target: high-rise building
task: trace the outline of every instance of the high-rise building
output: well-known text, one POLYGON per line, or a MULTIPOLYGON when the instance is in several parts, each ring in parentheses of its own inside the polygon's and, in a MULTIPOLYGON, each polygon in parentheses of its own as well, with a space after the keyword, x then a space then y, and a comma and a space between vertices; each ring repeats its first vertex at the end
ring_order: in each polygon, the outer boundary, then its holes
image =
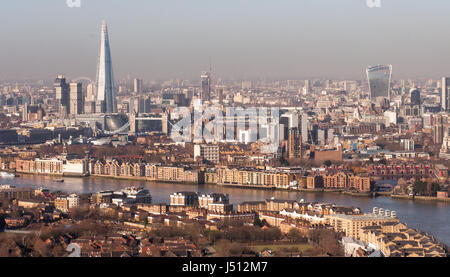
POLYGON ((87 85, 86 90, 86 97, 85 101, 88 102, 95 101, 96 91, 95 84, 91 83, 87 85))
POLYGON ((22 120, 23 122, 32 121, 42 121, 45 114, 45 112, 41 105, 30 105, 27 103, 26 102, 23 106, 22 115, 22 120))
POLYGON ((207 72, 203 72, 201 76, 200 98, 203 101, 207 101, 210 99, 211 87, 211 81, 210 74, 207 72))
POLYGON ((308 115, 306 113, 302 113, 301 118, 301 129, 302 143, 308 143, 308 126, 309 122, 308 119, 308 115))
POLYGON ((445 132, 445 126, 446 126, 448 122, 446 117, 442 114, 438 114, 433 117, 432 135, 433 137, 433 143, 438 144, 442 144, 445 132))
POLYGON ((198 157, 202 158, 203 160, 208 161, 215 164, 219 163, 220 157, 219 146, 217 145, 200 144, 196 144, 195 146, 194 144, 194 160, 198 157))
POLYGON ((367 68, 366 72, 369 86, 370 96, 371 99, 374 100, 378 97, 390 98, 390 91, 392 72, 392 65, 377 65, 379 66, 371 67, 367 68))
POLYGON ((134 81, 134 92, 137 93, 142 93, 142 88, 143 80, 141 79, 135 78, 134 81))
POLYGON ((441 106, 442 110, 447 111, 449 111, 450 109, 450 77, 443 77, 441 87, 441 106))
POLYGON ((288 158, 291 159, 298 158, 302 158, 302 138, 298 128, 290 128, 288 132, 288 158))
POLYGON ((222 106, 223 102, 223 94, 224 88, 222 87, 221 86, 218 90, 218 98, 219 104, 221 104, 222 106))
POLYGON ((56 79, 54 83, 55 92, 56 94, 57 105, 58 110, 61 115, 66 115, 68 114, 70 109, 69 106, 69 84, 65 82, 67 81, 63 75, 59 75, 56 79))
POLYGON ((95 113, 96 92, 96 88, 94 83, 91 83, 87 85, 86 90, 86 97, 84 103, 84 113, 89 114, 95 113))
POLYGON ((415 88, 411 88, 410 93, 410 103, 414 105, 421 105, 421 97, 419 89, 415 88))
POLYGON ((304 93, 305 95, 310 93, 311 91, 311 81, 309 80, 305 80, 304 91, 304 93))
POLYGON ((72 114, 76 115, 84 113, 83 112, 83 101, 82 84, 80 83, 70 83, 70 96, 69 113, 72 114))
POLYGON ((116 91, 116 87, 114 81, 113 71, 110 48, 108 32, 106 22, 103 21, 101 31, 101 40, 97 73, 97 97, 96 112, 105 113, 117 113, 116 91))

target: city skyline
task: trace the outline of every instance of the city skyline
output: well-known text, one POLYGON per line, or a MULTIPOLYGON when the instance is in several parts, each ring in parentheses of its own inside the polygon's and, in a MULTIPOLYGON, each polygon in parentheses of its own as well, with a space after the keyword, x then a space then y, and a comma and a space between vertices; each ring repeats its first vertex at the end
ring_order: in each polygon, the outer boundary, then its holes
POLYGON ((445 37, 448 20, 444 12, 449 4, 442 1, 430 1, 425 4, 418 1, 399 1, 383 3, 382 7, 375 9, 367 8, 365 1, 335 2, 326 0, 327 5, 302 1, 295 3, 288 1, 277 3, 248 1, 240 4, 234 1, 223 3, 178 2, 176 6, 160 2, 123 4, 112 0, 106 6, 104 1, 81 1, 81 8, 68 8, 65 1, 35 3, 30 0, 24 9, 23 4, 8 2, 5 9, 0 11, 1 19, 0 35, 4 38, 3 49, 0 53, 0 60, 4 66, 0 71, 0 79, 53 79, 58 72, 70 76, 95 76, 95 59, 97 52, 98 35, 95 31, 104 17, 112 27, 115 49, 115 65, 118 77, 122 78, 128 74, 148 80, 177 78, 196 79, 201 71, 208 69, 208 59, 212 58, 214 77, 228 79, 282 78, 293 79, 319 78, 338 79, 364 79, 364 69, 370 65, 392 64, 396 69, 392 78, 440 78, 449 74, 450 55, 445 55, 446 49, 450 48, 450 41, 444 40, 433 44, 436 32, 445 37), (24 18, 21 22, 10 16, 19 9, 24 18), (417 19, 424 17, 428 18, 425 23, 417 19), (13 34, 7 26, 15 26, 13 34), (32 27, 41 31, 31 33, 32 27), (274 20, 261 20, 268 17, 274 20), (132 13, 136 16, 125 16, 132 13))
MULTIPOLYGON (((222 272, 280 272, 271 261, 258 261, 254 257, 297 257, 298 262, 310 257, 424 257, 449 257, 450 190, 450 39, 449 18, 450 2, 442 0, 346 0, 237 0, 217 1, 195 0, 147 1, 127 0, 23 0, 6 2, 0 9, 0 236, 0 257, 156 257, 164 272, 222 272), (164 262, 171 257, 185 257, 179 263, 164 262), (216 257, 234 258, 216 263, 208 261, 216 257), (209 258, 207 263, 196 263, 196 257, 209 258)), ((291 264, 300 269, 301 264, 279 259, 280 263, 291 264)))

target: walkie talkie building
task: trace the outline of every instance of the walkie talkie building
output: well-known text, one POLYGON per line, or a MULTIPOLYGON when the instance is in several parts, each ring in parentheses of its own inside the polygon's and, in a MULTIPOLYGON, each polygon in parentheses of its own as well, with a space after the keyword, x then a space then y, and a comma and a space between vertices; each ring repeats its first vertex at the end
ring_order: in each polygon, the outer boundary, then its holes
POLYGON ((366 70, 369 87, 370 95, 371 99, 374 99, 378 97, 382 97, 389 98, 390 96, 390 88, 392 73, 392 65, 377 65, 379 66, 370 67, 366 70))

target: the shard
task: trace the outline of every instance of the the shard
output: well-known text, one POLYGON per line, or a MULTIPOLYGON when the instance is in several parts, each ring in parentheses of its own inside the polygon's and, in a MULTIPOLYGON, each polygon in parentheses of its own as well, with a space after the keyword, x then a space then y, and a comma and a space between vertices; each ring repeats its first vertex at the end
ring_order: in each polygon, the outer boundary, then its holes
POLYGON ((117 113, 116 92, 116 87, 114 81, 113 71, 110 48, 107 25, 105 21, 103 21, 101 31, 101 40, 98 63, 97 74, 97 94, 96 113, 117 113))

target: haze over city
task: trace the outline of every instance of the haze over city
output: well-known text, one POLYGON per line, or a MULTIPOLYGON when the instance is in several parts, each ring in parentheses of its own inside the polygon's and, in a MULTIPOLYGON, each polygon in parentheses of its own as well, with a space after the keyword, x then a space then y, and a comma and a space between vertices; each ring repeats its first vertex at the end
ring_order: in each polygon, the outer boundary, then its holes
MULTIPOLYGON (((449 257, 450 233, 450 53, 448 1, 379 0, 257 0, 187 1, 54 0, 50 1, 9 1, 0 6, 0 245, 0 257, 164 257, 145 269, 149 273, 159 265, 166 274, 188 272, 220 273, 253 272, 274 274, 291 266, 298 271, 305 267, 287 258, 320 257, 449 257), (193 257, 217 258, 285 257, 244 262, 227 261, 198 263, 193 257), (188 258, 166 264, 165 256, 188 258)), ((328 267, 337 272, 341 261, 328 267)), ((7 266, 22 274, 23 267, 7 266)), ((120 268, 135 271, 135 265, 120 268)), ((49 272, 60 272, 49 266, 49 272)))
POLYGON ((129 74, 150 80, 174 78, 197 79, 199 71, 208 69, 211 56, 215 76, 226 79, 267 78, 304 78, 365 79, 364 70, 368 65, 392 64, 394 68, 393 78, 438 78, 450 72, 450 31, 447 27, 450 20, 447 12, 450 7, 449 1, 415 1, 409 0, 381 1, 381 8, 369 8, 364 0, 332 1, 328 0, 312 1, 269 1, 263 0, 231 1, 161 1, 82 0, 80 8, 69 8, 64 0, 40 1, 21 0, 3 2, 0 11, 0 35, 2 43, 0 54, 0 79, 53 79, 56 73, 95 78, 100 23, 102 19, 106 19, 111 28, 110 38, 112 45, 113 62, 117 77, 121 78, 129 74))

